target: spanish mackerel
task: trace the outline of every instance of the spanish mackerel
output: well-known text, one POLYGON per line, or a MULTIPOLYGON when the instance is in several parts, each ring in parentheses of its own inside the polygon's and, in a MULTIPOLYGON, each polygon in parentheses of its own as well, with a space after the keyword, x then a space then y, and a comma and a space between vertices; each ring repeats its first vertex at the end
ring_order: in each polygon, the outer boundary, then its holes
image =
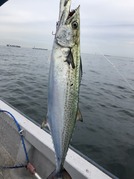
POLYGON ((67 173, 63 167, 65 159, 68 149, 69 145, 75 125, 77 119, 79 120, 81 117, 80 112, 78 108, 79 94, 79 90, 82 72, 82 65, 80 55, 80 16, 79 12, 80 6, 74 10, 70 12, 71 0, 61 0, 60 3, 59 19, 57 23, 56 30, 51 57, 50 68, 49 73, 48 96, 48 106, 47 119, 51 134, 54 145, 56 158, 56 170, 47 178, 66 178, 68 179, 72 177, 67 173))

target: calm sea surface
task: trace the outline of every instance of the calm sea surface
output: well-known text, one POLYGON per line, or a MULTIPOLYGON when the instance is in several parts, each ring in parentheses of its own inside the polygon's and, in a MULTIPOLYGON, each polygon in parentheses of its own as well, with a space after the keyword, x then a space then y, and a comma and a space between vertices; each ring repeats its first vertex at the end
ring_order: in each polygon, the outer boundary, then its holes
MULTIPOLYGON (((71 143, 74 147, 115 175, 122 179, 134 179, 134 104, 134 92, 112 66, 106 60, 103 56, 99 55, 82 54, 83 68, 83 76, 80 94, 80 107, 84 122, 78 122, 75 129, 71 143)), ((50 51, 27 49, 29 48, 17 48, 0 46, 0 97, 37 122, 41 124, 46 115, 47 107, 47 90, 48 76, 50 51)), ((107 56, 110 60, 118 69, 123 76, 127 79, 130 84, 134 89, 134 59, 130 58, 107 56)))

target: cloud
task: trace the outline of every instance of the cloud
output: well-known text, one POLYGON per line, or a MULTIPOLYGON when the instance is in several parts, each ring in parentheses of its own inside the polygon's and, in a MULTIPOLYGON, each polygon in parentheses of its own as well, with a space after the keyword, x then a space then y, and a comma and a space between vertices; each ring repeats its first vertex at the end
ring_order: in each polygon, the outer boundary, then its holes
MULTIPOLYGON (((95 44, 100 46, 104 49, 106 53, 113 53, 118 51, 113 48, 118 46, 119 54, 125 52, 129 45, 129 51, 133 49, 133 43, 134 37, 134 1, 132 0, 114 0, 110 1, 106 0, 96 0, 92 1, 86 0, 76 0, 72 2, 72 9, 76 8, 80 3, 81 25, 81 47, 83 52, 89 52, 89 46, 92 49, 91 45, 95 46, 95 44)), ((0 31, 0 37, 3 41, 8 38, 23 41, 24 45, 28 45, 37 42, 40 46, 44 45, 43 40, 48 43, 50 49, 52 45, 53 36, 51 34, 52 31, 55 31, 55 25, 58 18, 59 4, 59 0, 51 0, 47 1, 41 0, 30 0, 26 1, 20 0, 10 0, 2 6, 0 10, 0 22, 1 26, 0 31)))
POLYGON ((53 5, 47 2, 45 2, 42 0, 37 1, 35 0, 21 1, 23 0, 16 1, 18 0, 9 0, 3 7, 3 8, 0 12, 0 14, 3 14, 2 18, 0 15, 0 19, 1 21, 12 22, 17 22, 19 23, 24 22, 47 21, 54 19, 55 19, 55 13, 56 12, 52 11, 53 5))

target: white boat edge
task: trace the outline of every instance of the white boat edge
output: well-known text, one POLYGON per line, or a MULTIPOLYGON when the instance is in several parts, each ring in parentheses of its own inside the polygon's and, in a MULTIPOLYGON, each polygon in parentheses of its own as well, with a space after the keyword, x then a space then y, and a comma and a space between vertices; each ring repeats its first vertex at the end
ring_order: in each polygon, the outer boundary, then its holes
MULTIPOLYGON (((53 145, 51 137, 45 130, 43 130, 37 125, 31 121, 20 112, 6 102, 4 100, 0 99, 0 109, 8 111, 13 114, 13 115, 17 120, 20 125, 24 131, 25 135, 25 139, 39 151, 44 155, 45 153, 45 156, 49 156, 49 160, 54 164, 55 164, 54 153, 53 145)), ((78 154, 76 151, 69 148, 66 159, 65 163, 65 167, 68 172, 69 172, 73 179, 75 178, 80 179, 118 179, 118 178, 109 172, 107 171, 102 167, 97 164, 93 161, 91 159, 87 160, 83 157, 83 155, 78 154)))

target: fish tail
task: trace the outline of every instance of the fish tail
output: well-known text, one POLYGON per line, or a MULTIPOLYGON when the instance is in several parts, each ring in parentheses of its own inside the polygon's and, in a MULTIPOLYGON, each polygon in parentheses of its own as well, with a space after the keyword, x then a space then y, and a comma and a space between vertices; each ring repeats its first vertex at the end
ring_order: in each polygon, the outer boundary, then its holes
POLYGON ((72 178, 68 172, 64 169, 62 171, 57 173, 55 169, 50 175, 49 175, 47 179, 72 179, 72 178))

